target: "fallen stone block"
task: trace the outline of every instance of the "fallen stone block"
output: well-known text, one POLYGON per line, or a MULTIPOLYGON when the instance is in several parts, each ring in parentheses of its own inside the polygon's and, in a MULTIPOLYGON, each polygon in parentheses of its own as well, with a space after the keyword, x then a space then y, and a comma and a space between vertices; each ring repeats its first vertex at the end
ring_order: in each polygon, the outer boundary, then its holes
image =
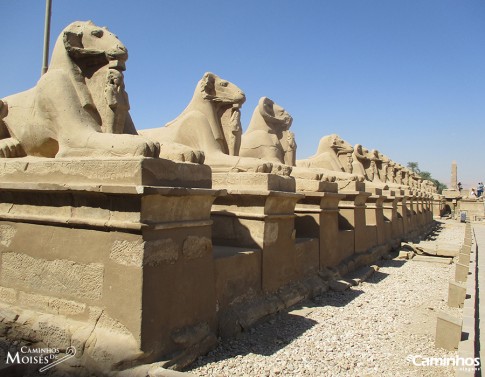
POLYGON ((454 257, 458 255, 459 251, 459 249, 455 248, 456 249, 442 247, 438 245, 438 247, 436 251, 436 255, 438 256, 447 257, 454 257))
POLYGON ((461 283, 452 281, 449 282, 448 299, 448 306, 453 307, 461 308, 463 307, 466 296, 466 284, 461 283))
POLYGON ((437 321, 436 329, 435 346, 438 348, 442 348, 448 350, 453 351, 457 349, 461 338, 462 320, 455 317, 451 316, 443 312, 438 314, 437 321))
POLYGON ((412 259, 415 255, 415 253, 411 251, 400 250, 399 252, 398 259, 408 259, 406 260, 412 259))

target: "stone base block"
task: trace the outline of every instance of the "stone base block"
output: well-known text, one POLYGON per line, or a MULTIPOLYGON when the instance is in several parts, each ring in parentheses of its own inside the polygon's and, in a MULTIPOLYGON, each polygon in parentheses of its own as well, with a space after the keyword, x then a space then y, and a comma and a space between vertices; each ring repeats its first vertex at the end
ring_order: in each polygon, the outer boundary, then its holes
POLYGON ((296 260, 298 267, 299 272, 297 273, 302 277, 316 275, 319 270, 319 240, 315 238, 297 238, 295 241, 295 246, 296 260))
POLYGON ((457 263, 455 267, 455 280, 458 282, 466 282, 468 274, 469 274, 469 265, 461 264, 462 263, 457 263))
POLYGON ((144 363, 166 356, 188 361, 193 355, 184 351, 214 343, 216 326, 216 302, 214 282, 214 264, 212 251, 210 210, 218 191, 201 188, 188 188, 193 185, 210 186, 210 170, 203 166, 155 159, 79 160, 19 159, 0 163, 0 300, 24 310, 40 312, 38 322, 28 322, 40 329, 35 338, 47 345, 65 349, 67 345, 77 343, 103 372, 108 372, 121 362, 131 362, 134 356, 146 357, 144 363), (79 332, 66 335, 54 326, 44 324, 43 315, 52 316, 52 323, 79 322, 79 332), (131 354, 124 353, 118 358, 106 352, 124 348, 124 343, 129 344, 131 354), (100 336, 90 337, 94 327, 99 328, 100 336), (104 336, 104 332, 114 333, 104 336))
POLYGON ((469 265, 470 263, 470 254, 459 253, 458 256, 458 261, 460 264, 469 265))
POLYGON ((0 164, 0 181, 3 185, 7 183, 20 183, 27 189, 29 183, 38 183, 61 184, 65 186, 90 185, 134 185, 180 187, 211 188, 211 170, 209 166, 190 163, 176 162, 164 159, 142 158, 92 159, 88 158, 66 159, 60 158, 52 159, 29 157, 24 158, 4 159, 0 164))
MULTIPOLYGON (((368 184, 366 183, 365 191, 370 193, 373 195, 379 196, 383 195, 383 188, 376 187, 368 184)), ((385 187, 384 185, 383 187, 385 187)))
POLYGON ((289 192, 295 192, 296 186, 295 179, 292 177, 263 173, 214 173, 212 176, 212 184, 214 188, 229 189, 254 190, 271 190, 289 192))
POLYGON ((338 183, 334 182, 327 182, 314 180, 304 179, 296 179, 296 192, 330 192, 337 193, 338 189, 338 183))
POLYGON ((466 284, 458 283, 459 282, 450 281, 449 283, 448 298, 448 306, 453 307, 462 308, 466 297, 466 284))
POLYGON ((341 180, 343 181, 337 181, 338 185, 338 191, 365 191, 365 182, 347 181, 341 180))
POLYGON ((438 348, 442 348, 448 350, 453 351, 457 349, 461 338, 462 320, 451 316, 445 313, 440 313, 437 318, 435 345, 438 348))
POLYGON ((236 302, 250 299, 261 294, 261 277, 262 271, 261 250, 257 249, 243 248, 227 246, 214 246, 215 277, 216 283, 216 296, 219 307, 224 308, 236 302))

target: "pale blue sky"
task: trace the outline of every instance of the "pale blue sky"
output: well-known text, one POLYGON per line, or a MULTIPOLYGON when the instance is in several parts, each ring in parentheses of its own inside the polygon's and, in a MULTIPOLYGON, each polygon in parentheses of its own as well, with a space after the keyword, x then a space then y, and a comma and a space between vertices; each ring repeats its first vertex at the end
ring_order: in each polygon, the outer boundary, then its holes
MULTIPOLYGON (((108 26, 128 48, 130 56, 125 74, 126 88, 130 97, 132 116, 138 129, 160 126, 176 117, 190 100, 196 83, 205 71, 211 71, 239 86, 246 93, 247 101, 242 109, 242 121, 245 128, 260 97, 267 96, 284 107, 295 118, 292 126, 298 146, 298 159, 313 155, 322 136, 336 132, 352 144, 359 143, 379 150, 398 162, 418 161, 422 170, 430 171, 434 177, 448 184, 452 160, 457 160, 460 180, 469 185, 485 180, 485 0, 349 0, 345 1, 299 0, 199 1, 177 0, 112 1, 102 0, 53 0, 51 47, 60 31, 72 21, 89 19, 101 26, 108 26)), ((0 98, 32 87, 39 78, 41 66, 45 2, 41 0, 0 1, 1 23, 0 98)))

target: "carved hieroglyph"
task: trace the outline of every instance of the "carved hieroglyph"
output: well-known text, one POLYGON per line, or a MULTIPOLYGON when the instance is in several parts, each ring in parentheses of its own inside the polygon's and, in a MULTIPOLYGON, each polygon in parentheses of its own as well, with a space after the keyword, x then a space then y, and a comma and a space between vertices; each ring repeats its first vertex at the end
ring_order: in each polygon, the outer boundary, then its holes
POLYGON ((298 167, 317 168, 327 170, 339 180, 364 181, 364 175, 354 172, 352 168, 352 161, 351 157, 353 152, 353 147, 348 143, 335 134, 332 134, 321 138, 316 154, 306 159, 296 161, 296 166, 298 167), (343 157, 344 163, 342 163, 340 157, 343 157))
POLYGON ((129 102, 124 86, 123 73, 128 56, 127 49, 113 33, 90 22, 77 21, 66 27, 57 39, 48 72, 44 74, 34 88, 5 98, 0 103, 0 157, 40 156, 45 157, 125 157, 142 156, 157 157, 159 148, 157 144, 138 135, 129 114, 129 102))
POLYGON ((240 121, 240 109, 245 100, 245 95, 237 86, 223 79, 212 73, 205 73, 197 85, 192 99, 184 111, 174 120, 163 127, 139 131, 141 134, 161 143, 168 141, 180 144, 182 148, 202 151, 205 155, 205 163, 211 166, 216 171, 237 171, 270 172, 273 164, 263 162, 262 160, 238 156, 239 152, 242 131, 240 121))

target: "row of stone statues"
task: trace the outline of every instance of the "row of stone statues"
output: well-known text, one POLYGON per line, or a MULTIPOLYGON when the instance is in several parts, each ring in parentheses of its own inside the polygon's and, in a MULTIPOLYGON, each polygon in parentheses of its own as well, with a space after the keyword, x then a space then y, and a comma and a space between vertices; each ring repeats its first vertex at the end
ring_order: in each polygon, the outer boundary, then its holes
POLYGON ((326 181, 365 181, 368 186, 383 188, 406 186, 429 192, 437 192, 432 182, 422 180, 417 174, 394 162, 377 150, 368 150, 359 144, 352 146, 335 134, 323 137, 314 156, 297 161, 295 135, 289 130, 293 119, 286 110, 267 97, 260 98, 246 131, 243 135, 239 114, 245 99, 244 92, 235 85, 211 73, 206 73, 197 84, 192 99, 184 111, 174 120, 162 127, 137 132, 129 113, 129 103, 123 80, 123 73, 128 55, 127 49, 112 32, 88 22, 73 22, 63 30, 55 45, 49 69, 33 89, 0 100, 0 158, 32 156, 47 157, 159 157, 174 160, 210 165, 215 172, 232 172, 245 171, 291 175, 297 178, 326 181))

